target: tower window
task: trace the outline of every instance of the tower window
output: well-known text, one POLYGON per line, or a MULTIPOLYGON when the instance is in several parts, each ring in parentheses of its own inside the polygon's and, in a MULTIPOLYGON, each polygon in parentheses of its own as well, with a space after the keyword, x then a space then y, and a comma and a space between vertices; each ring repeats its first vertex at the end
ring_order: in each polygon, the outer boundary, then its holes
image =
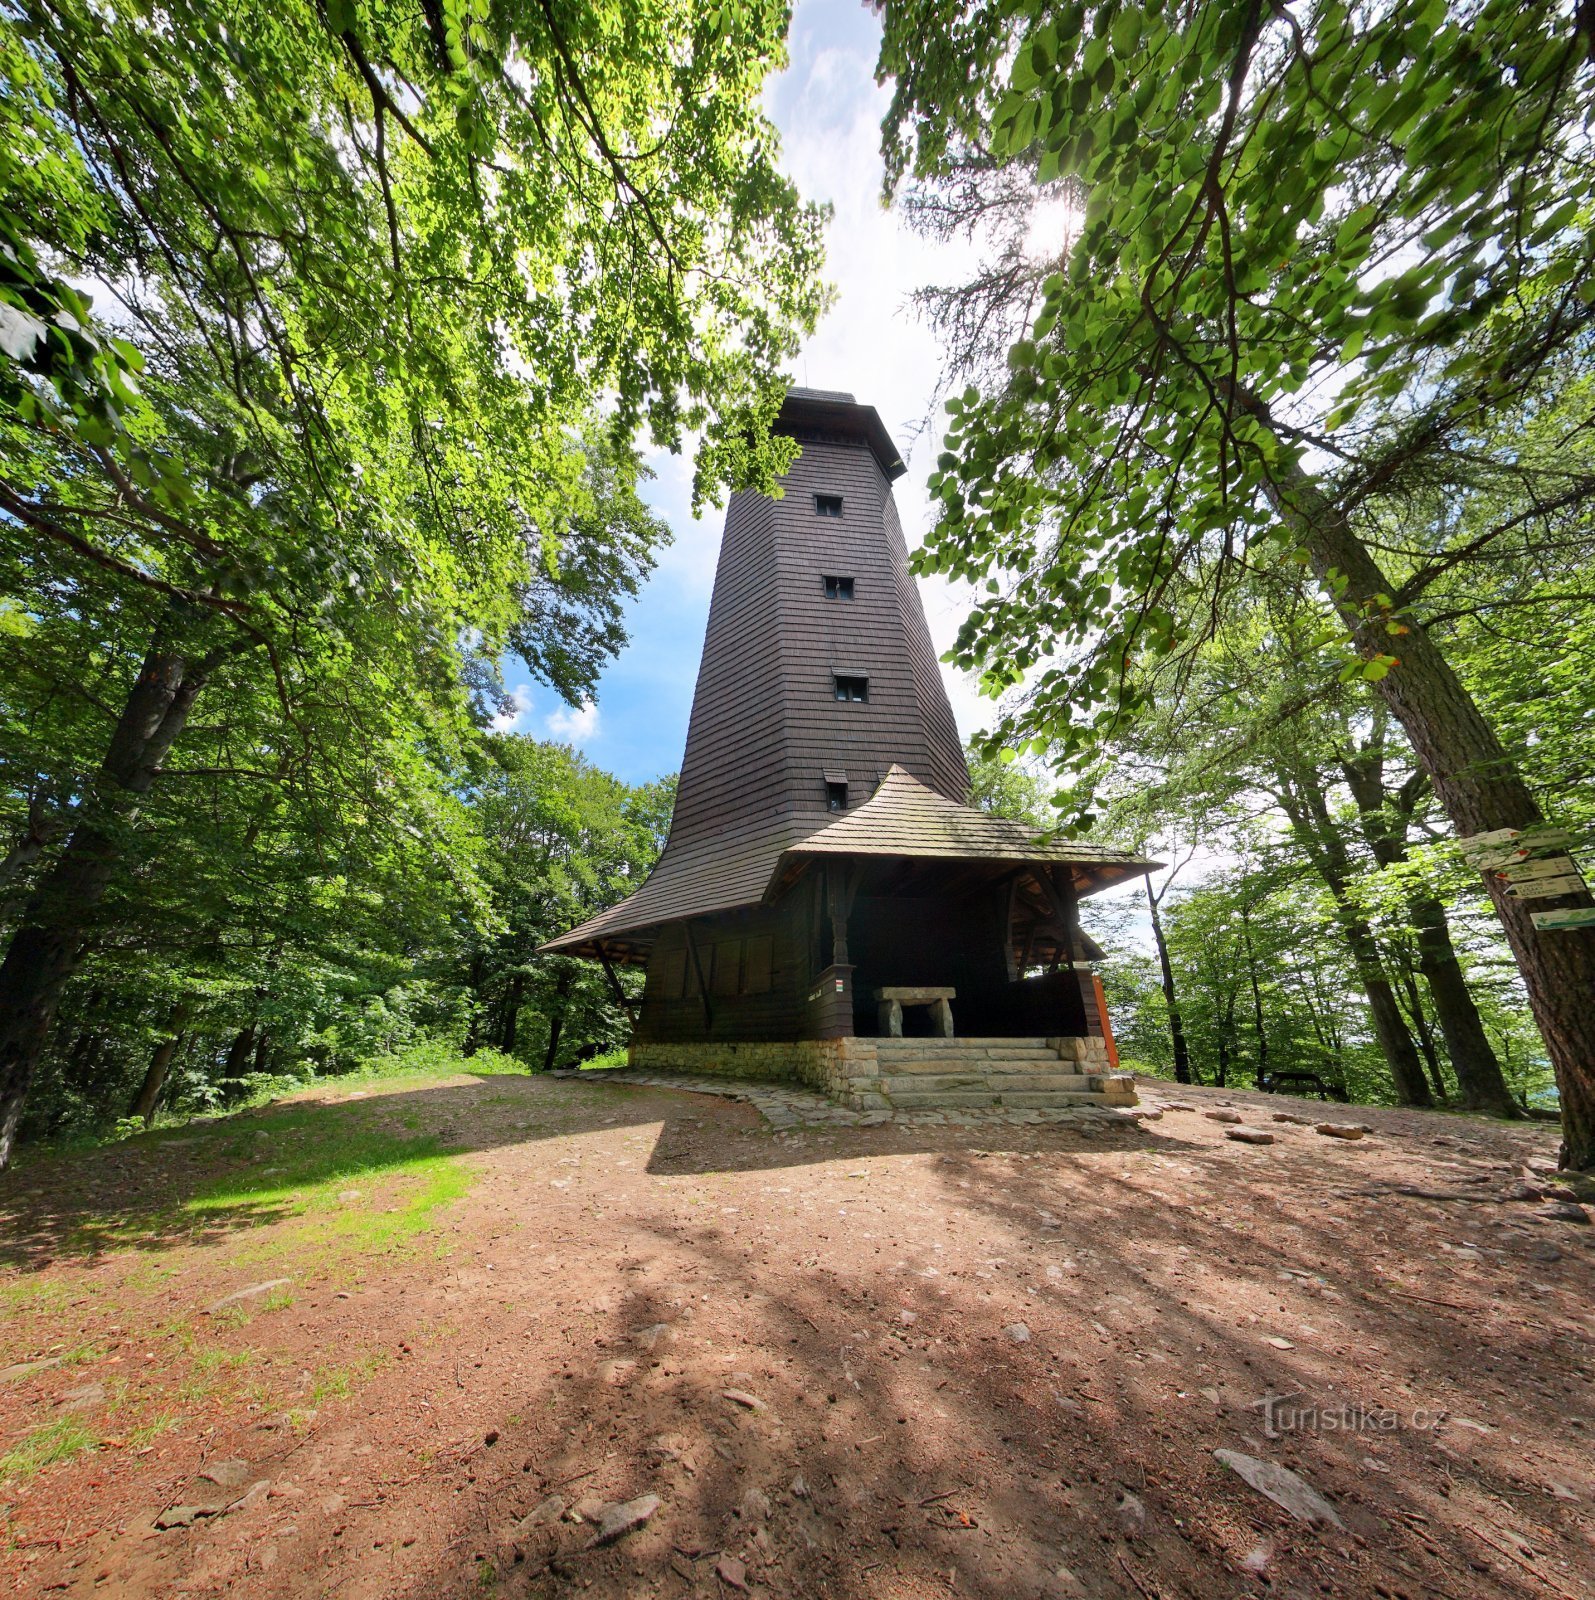
POLYGON ((847 808, 848 786, 846 782, 827 781, 826 786, 828 810, 832 812, 842 812, 847 808))
POLYGON ((827 576, 823 579, 825 594, 829 599, 851 601, 854 597, 854 578, 850 576, 827 576))
POLYGON ((864 676, 833 674, 835 700, 860 703, 868 702, 868 678, 864 676))
POLYGON ((841 495, 821 494, 816 493, 814 497, 815 514, 820 517, 839 518, 843 515, 843 499, 841 495))

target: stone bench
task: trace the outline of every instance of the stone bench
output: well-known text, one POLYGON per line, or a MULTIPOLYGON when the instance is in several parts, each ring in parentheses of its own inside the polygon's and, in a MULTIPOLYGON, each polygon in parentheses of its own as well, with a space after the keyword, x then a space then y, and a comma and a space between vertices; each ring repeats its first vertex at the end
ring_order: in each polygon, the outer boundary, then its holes
POLYGON ((949 1039, 955 1035, 950 1001, 957 997, 953 987, 919 986, 888 986, 875 989, 875 997, 878 1004, 878 1025, 882 1036, 898 1038, 903 1036, 903 1009, 905 1005, 922 1005, 930 1008, 933 1031, 936 1036, 949 1039))

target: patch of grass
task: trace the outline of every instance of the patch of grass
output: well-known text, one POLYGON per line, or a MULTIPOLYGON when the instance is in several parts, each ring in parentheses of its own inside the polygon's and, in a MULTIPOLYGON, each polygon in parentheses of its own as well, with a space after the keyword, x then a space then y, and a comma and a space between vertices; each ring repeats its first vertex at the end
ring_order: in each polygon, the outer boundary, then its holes
POLYGON ((618 1047, 614 1049, 597 1056, 582 1064, 580 1070, 585 1071, 604 1070, 628 1066, 628 1053, 625 1047, 618 1047))
POLYGON ((417 1077, 434 1077, 466 1074, 480 1077, 495 1076, 528 1076, 528 1069, 523 1063, 492 1048, 480 1049, 467 1058, 458 1047, 436 1041, 423 1041, 393 1054, 371 1059, 354 1071, 316 1079, 315 1084, 331 1088, 348 1087, 357 1088, 370 1083, 417 1077))
POLYGON ((257 1350, 247 1347, 236 1351, 213 1349, 198 1352, 193 1356, 190 1374, 173 1388, 172 1394, 180 1403, 192 1406, 210 1399, 227 1386, 231 1375, 253 1364, 260 1357, 257 1350))
POLYGON ((130 1449, 140 1449, 177 1427, 183 1419, 176 1411, 161 1411, 129 1432, 127 1440, 130 1449))
POLYGON ((388 1364, 389 1357, 379 1352, 370 1352, 348 1366, 337 1367, 329 1366, 320 1368, 313 1374, 309 1394, 309 1401, 312 1406, 318 1406, 328 1399, 347 1399, 356 1385, 366 1382, 388 1364))
POLYGON ((79 1291, 72 1285, 59 1279, 40 1279, 29 1277, 17 1279, 0 1286, 0 1312, 8 1316, 18 1316, 59 1310, 79 1291))
MULTIPOLYGON (((248 1167, 217 1176, 181 1205, 184 1215, 195 1220, 241 1217, 275 1221, 317 1213, 319 1235, 338 1238, 364 1249, 378 1249, 396 1239, 428 1229, 437 1209, 465 1195, 473 1176, 451 1158, 458 1153, 430 1134, 406 1136, 379 1125, 367 1111, 352 1112, 341 1107, 309 1106, 286 1109, 263 1120, 270 1142, 265 1151, 271 1170, 248 1167), (378 1209, 364 1187, 383 1179, 399 1180, 398 1204, 378 1209), (360 1201, 340 1201, 339 1194, 360 1186, 360 1201)), ((235 1145, 233 1154, 255 1153, 264 1141, 252 1140, 235 1145)))
POLYGON ((235 1351, 227 1351, 216 1349, 201 1352, 193 1359, 196 1372, 206 1376, 251 1365, 257 1358, 259 1353, 250 1347, 235 1351))
POLYGON ((75 1418, 62 1418, 44 1425, 27 1435, 9 1452, 0 1458, 0 1481, 27 1479, 49 1466, 71 1459, 82 1451, 96 1447, 100 1440, 75 1418))
POLYGON ((329 1398, 343 1399, 349 1396, 352 1386, 352 1379, 348 1369, 333 1367, 322 1367, 313 1375, 309 1395, 310 1403, 316 1407, 329 1398))
POLYGON ((65 1368, 101 1360, 108 1352, 102 1344, 88 1342, 55 1353, 55 1357, 65 1368))

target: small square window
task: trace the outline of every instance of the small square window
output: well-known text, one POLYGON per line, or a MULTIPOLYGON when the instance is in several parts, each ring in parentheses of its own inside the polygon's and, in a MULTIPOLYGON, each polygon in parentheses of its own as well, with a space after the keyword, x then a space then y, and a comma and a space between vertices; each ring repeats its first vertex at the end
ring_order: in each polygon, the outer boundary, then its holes
POLYGON ((834 674, 834 692, 836 701, 863 703, 868 701, 868 678, 861 676, 834 674))
POLYGON ((826 576, 823 580, 826 597, 831 599, 850 601, 854 598, 854 579, 850 576, 826 576))
POLYGON ((816 493, 814 497, 815 514, 820 517, 841 518, 843 511, 843 499, 841 495, 821 494, 816 493))
POLYGON ((848 786, 845 782, 827 782, 826 786, 828 810, 832 812, 841 812, 847 808, 848 786))

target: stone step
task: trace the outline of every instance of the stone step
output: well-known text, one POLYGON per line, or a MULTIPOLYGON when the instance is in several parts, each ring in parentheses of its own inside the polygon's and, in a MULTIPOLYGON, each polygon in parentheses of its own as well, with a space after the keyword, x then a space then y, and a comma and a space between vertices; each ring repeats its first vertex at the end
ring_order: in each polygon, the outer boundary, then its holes
POLYGON ((879 1051, 876 1057, 884 1070, 959 1070, 966 1066, 989 1068, 1007 1063, 1024 1065, 1056 1063, 1061 1059, 1055 1052, 1047 1050, 1001 1050, 952 1049, 937 1051, 879 1051))
POLYGON ((1020 1050, 1042 1050, 1053 1053, 1045 1037, 1023 1037, 1005 1038, 966 1036, 944 1039, 931 1036, 890 1037, 882 1036, 873 1040, 882 1051, 921 1048, 929 1048, 937 1050, 974 1049, 993 1051, 1020 1050))
POLYGON ((1103 1106, 1132 1103, 1130 1099, 1096 1093, 1076 1093, 1053 1091, 1044 1094, 1012 1095, 981 1091, 947 1091, 937 1092, 909 1091, 890 1094, 888 1098, 894 1109, 949 1109, 1007 1107, 1014 1109, 1043 1109, 1070 1106, 1103 1106))
POLYGON ((1031 1092, 1011 1092, 1004 1090, 1000 1097, 1002 1106, 1018 1109, 1051 1107, 1061 1102, 1108 1106, 1137 1104, 1137 1096, 1132 1092, 1061 1093, 1057 1091, 1031 1092))
POLYGON ((903 1073, 895 1069, 889 1073, 882 1073, 879 1081, 883 1092, 892 1095, 902 1092, 928 1093, 945 1091, 978 1090, 1007 1097, 1011 1093, 1042 1092, 1101 1093, 1091 1076, 1076 1073, 1021 1071, 972 1073, 962 1072, 927 1072, 903 1073))

